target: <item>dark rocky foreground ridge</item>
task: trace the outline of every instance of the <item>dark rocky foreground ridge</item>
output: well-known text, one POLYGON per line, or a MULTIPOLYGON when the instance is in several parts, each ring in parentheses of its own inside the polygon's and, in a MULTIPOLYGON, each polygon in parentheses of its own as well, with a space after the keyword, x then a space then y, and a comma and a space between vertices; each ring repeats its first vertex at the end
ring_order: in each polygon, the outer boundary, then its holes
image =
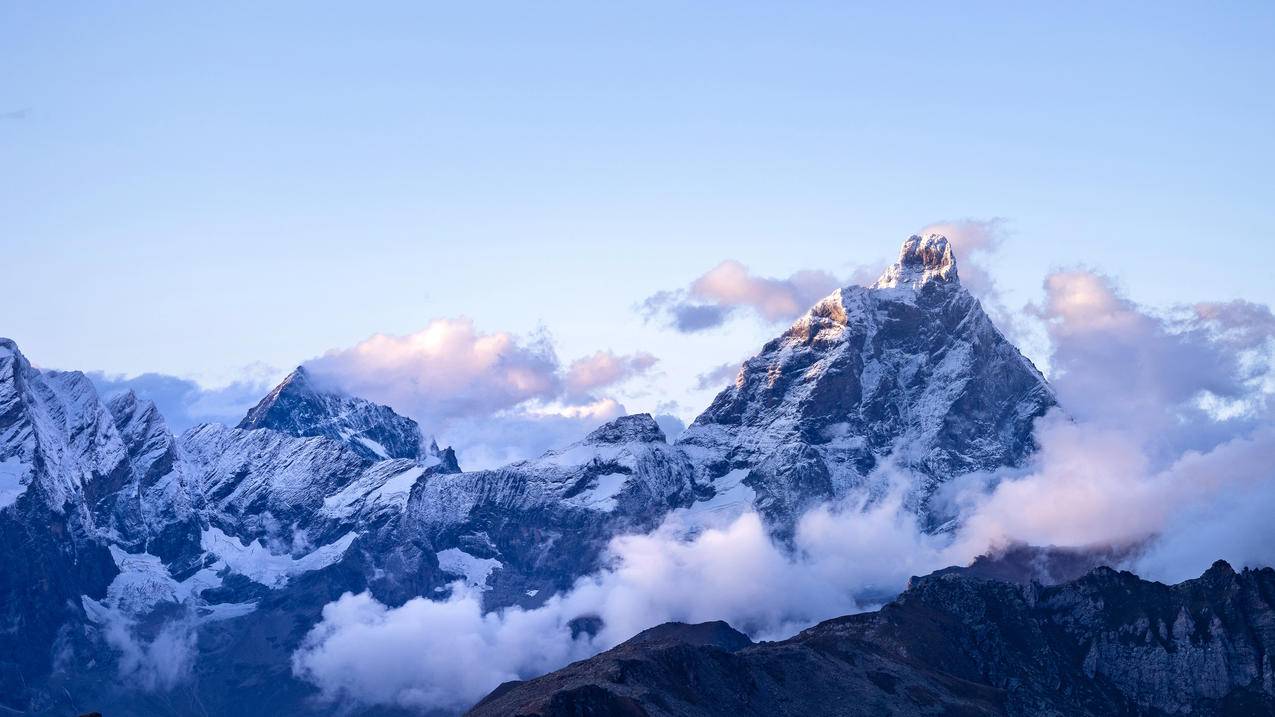
POLYGON ((1199 578, 1170 586, 1101 567, 1074 581, 1051 586, 1023 585, 950 570, 913 580, 907 591, 878 611, 828 620, 785 641, 756 644, 724 623, 666 624, 642 633, 614 649, 539 678, 502 685, 470 711, 471 717, 624 715, 633 717, 783 715, 1105 715, 1275 715, 1275 569, 1236 571, 1220 560, 1199 578))

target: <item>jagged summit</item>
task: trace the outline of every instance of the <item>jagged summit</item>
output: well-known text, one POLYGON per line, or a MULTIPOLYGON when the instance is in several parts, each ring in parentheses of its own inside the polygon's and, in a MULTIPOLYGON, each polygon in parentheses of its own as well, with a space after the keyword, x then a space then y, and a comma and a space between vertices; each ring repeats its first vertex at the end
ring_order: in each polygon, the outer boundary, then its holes
POLYGON ((928 233, 924 235, 912 235, 902 245, 897 261, 885 270, 872 287, 877 289, 907 286, 918 290, 932 282, 959 284, 956 261, 951 245, 945 236, 935 233, 928 233))
POLYGON ((645 443, 654 442, 667 443, 665 434, 654 419, 648 412, 623 416, 613 420, 596 429, 586 436, 584 444, 618 444, 636 441, 645 443))
POLYGON ((250 410, 237 427, 248 430, 266 428, 301 437, 320 436, 343 442, 364 458, 374 461, 392 458, 420 459, 423 451, 421 431, 414 420, 399 415, 388 407, 346 394, 318 383, 304 367, 299 366, 260 402, 250 410))
POLYGON ((262 428, 281 412, 280 401, 292 397, 298 397, 319 393, 313 386, 308 371, 302 366, 298 366, 290 373, 265 397, 246 414, 237 427, 243 429, 262 428))

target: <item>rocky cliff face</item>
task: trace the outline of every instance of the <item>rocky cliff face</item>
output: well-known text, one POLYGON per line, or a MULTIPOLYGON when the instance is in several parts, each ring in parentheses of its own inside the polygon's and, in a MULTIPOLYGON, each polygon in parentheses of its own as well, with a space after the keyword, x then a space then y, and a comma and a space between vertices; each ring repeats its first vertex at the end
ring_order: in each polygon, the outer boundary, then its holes
POLYGON ((680 437, 678 443, 698 458, 708 484, 735 470, 747 470, 743 483, 755 492, 755 507, 782 532, 809 506, 857 489, 885 490, 884 478, 872 472, 890 461, 912 476, 908 502, 935 527, 951 516, 931 514, 926 503, 936 487, 957 475, 1019 464, 1033 451, 1032 422, 1055 404, 1053 393, 1039 372, 993 325, 976 299, 961 286, 952 250, 944 237, 914 235, 903 244, 898 261, 871 287, 846 286, 823 300, 741 367, 734 385, 725 389, 680 437))
POLYGON ((722 624, 703 626, 663 625, 598 656, 534 680, 502 686, 472 710, 471 716, 514 715, 550 717, 585 714, 666 715, 1057 715, 1275 715, 1275 569, 1236 572, 1220 561, 1200 578, 1171 586, 1141 580, 1130 573, 1100 568, 1075 581, 1054 586, 1020 585, 951 572, 914 580, 907 591, 880 611, 829 620, 783 642, 754 644, 722 624))

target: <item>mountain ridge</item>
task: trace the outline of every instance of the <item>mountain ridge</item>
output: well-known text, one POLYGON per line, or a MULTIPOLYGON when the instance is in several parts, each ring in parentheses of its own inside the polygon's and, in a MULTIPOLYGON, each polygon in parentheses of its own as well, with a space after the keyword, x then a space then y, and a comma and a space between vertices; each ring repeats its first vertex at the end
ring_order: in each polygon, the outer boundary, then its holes
POLYGON ((830 619, 781 642, 754 643, 724 623, 696 625, 666 624, 640 634, 613 649, 536 679, 504 684, 468 712, 468 716, 562 717, 581 714, 664 716, 950 714, 987 715, 1275 715, 1275 670, 1269 657, 1275 648, 1275 569, 1236 571, 1221 560, 1198 578, 1169 587, 1103 566, 1059 586, 1018 585, 949 570, 912 580, 903 594, 878 611, 830 619))

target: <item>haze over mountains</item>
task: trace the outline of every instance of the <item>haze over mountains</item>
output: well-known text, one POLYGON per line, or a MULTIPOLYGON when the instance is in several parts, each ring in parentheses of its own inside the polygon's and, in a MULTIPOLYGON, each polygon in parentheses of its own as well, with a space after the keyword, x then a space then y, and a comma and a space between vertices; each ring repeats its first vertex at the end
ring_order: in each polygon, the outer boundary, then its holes
MULTIPOLYGON (((912 236, 875 284, 836 289, 741 366, 734 380, 673 443, 649 414, 616 417, 573 444, 495 469, 465 471, 465 457, 426 438, 417 422, 298 368, 233 427, 206 423, 174 436, 153 404, 129 392, 103 402, 85 374, 34 369, 11 340, 0 343, 0 600, 8 630, 0 634, 0 703, 21 713, 58 714, 89 707, 111 714, 326 714, 335 709, 424 712, 464 710, 502 682, 532 677, 609 648, 663 621, 725 620, 755 639, 785 638, 815 622, 873 606, 901 591, 907 579, 1019 543, 1072 548, 1098 562, 1115 556, 1153 577, 1184 578, 1223 556, 1241 565, 1269 563, 1275 446, 1269 402, 1269 310, 1236 303, 1195 306, 1192 315, 1168 320, 1143 311, 1088 273, 1060 274, 1041 316, 1056 337, 1054 386, 1009 342, 962 284, 952 248, 943 235, 912 236)), ((1271 695, 1269 660, 1227 662, 1228 684, 1271 695)), ((1057 656, 1064 663, 1106 636, 1081 632, 1057 656)), ((1272 601, 1266 573, 1255 573, 1252 601, 1272 601)), ((1020 600, 999 587, 975 587, 999 600, 1020 600)), ((1266 631, 1270 612, 1246 616, 1266 631)))

